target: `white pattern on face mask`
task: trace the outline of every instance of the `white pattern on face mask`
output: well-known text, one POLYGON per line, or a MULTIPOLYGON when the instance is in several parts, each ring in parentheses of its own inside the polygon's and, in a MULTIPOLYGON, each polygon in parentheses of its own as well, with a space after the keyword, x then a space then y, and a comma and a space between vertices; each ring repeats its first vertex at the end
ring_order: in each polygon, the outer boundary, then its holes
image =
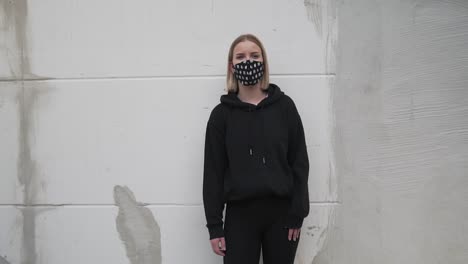
POLYGON ((253 61, 248 60, 240 62, 234 65, 234 74, 237 80, 244 85, 248 86, 253 85, 255 85, 262 78, 264 73, 263 68, 263 63, 259 61, 253 61), (249 71, 245 71, 244 69, 249 69, 249 71))

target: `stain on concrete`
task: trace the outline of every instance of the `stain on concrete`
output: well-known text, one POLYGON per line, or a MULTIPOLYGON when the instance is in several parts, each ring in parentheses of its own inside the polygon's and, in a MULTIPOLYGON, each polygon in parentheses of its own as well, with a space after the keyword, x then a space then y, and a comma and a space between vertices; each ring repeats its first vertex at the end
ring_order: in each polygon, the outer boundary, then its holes
POLYGON ((320 0, 304 0, 304 5, 306 9, 308 20, 313 23, 314 26, 317 34, 320 37, 322 37, 322 22, 323 24, 322 15, 322 1, 320 0))
POLYGON ((18 180, 23 188, 23 201, 24 205, 32 205, 36 199, 37 193, 36 184, 33 182, 37 179, 34 177, 36 174, 36 164, 31 155, 31 149, 30 149, 32 137, 33 112, 34 104, 38 96, 37 90, 25 89, 24 84, 17 97, 19 117, 19 155, 17 164, 18 180))
MULTIPOLYGON (((326 226, 320 233, 317 239, 317 243, 316 248, 318 249, 317 253, 312 260, 312 264, 327 264, 338 263, 333 261, 333 255, 329 255, 334 249, 329 249, 330 239, 336 239, 335 234, 338 226, 336 221, 337 221, 338 210, 341 207, 337 206, 330 206, 327 215, 328 217, 326 226)), ((313 229, 321 229, 315 225, 313 229)))
POLYGON ((13 1, 8 1, 0 1, 0 31, 3 35, 3 37, 0 41, 0 58, 7 62, 9 68, 9 72, 11 76, 19 76, 20 74, 20 47, 17 47, 16 37, 15 30, 16 26, 15 11, 15 6, 13 1))
POLYGON ((17 162, 18 181, 23 189, 23 205, 28 206, 38 203, 40 199, 40 194, 45 192, 46 188, 46 183, 40 180, 38 166, 33 156, 31 147, 35 145, 35 135, 37 119, 36 117, 38 109, 47 104, 46 95, 50 93, 53 89, 42 83, 36 83, 28 82, 22 84, 17 94, 16 99, 18 108, 19 122, 18 132, 19 130, 18 140, 19 152, 17 162))
POLYGON ((34 87, 27 82, 28 86, 23 82, 17 96, 17 101, 19 116, 19 133, 18 137, 19 155, 17 161, 17 172, 18 181, 22 187, 23 197, 23 204, 19 207, 23 216, 23 244, 21 252, 22 260, 22 264, 31 264, 36 263, 36 242, 35 238, 36 234, 35 224, 35 220, 37 216, 37 208, 30 207, 40 202, 40 194, 44 193, 44 184, 40 179, 40 175, 37 164, 32 155, 32 151, 31 147, 35 144, 35 129, 34 124, 37 122, 35 117, 41 97, 51 90, 47 87, 34 87))
POLYGON ((4 257, 0 256, 0 264, 9 264, 11 263, 7 261, 6 256, 4 257))
POLYGON ((34 111, 33 110, 39 94, 46 92, 49 89, 36 89, 31 85, 26 89, 24 81, 28 78, 44 78, 31 73, 28 55, 27 54, 27 36, 26 32, 27 10, 27 0, 21 0, 17 1, 2 1, 0 7, 4 16, 2 30, 12 32, 16 38, 16 49, 21 55, 10 61, 12 66, 10 70, 13 74, 13 82, 19 84, 19 90, 16 97, 18 107, 19 119, 19 155, 17 163, 18 180, 23 188, 23 205, 29 205, 33 204, 37 195, 34 182, 36 173, 36 165, 31 156, 31 151, 30 147, 33 136, 34 111))
POLYGON ((325 73, 328 74, 336 73, 336 53, 338 33, 337 30, 337 11, 336 0, 327 0, 326 3, 326 14, 327 12, 326 27, 327 29, 325 33, 326 34, 325 39, 326 42, 325 47, 325 57, 324 61, 325 65, 325 73))
POLYGON ((322 0, 304 0, 304 7, 305 7, 308 19, 313 24, 316 34, 325 41, 324 61, 325 67, 325 73, 328 74, 335 73, 335 69, 337 36, 337 9, 336 0, 320 1, 322 0))
POLYGON ((30 264, 34 264, 41 263, 40 258, 40 252, 37 251, 36 238, 36 221, 41 214, 48 211, 54 210, 58 207, 28 206, 17 206, 18 211, 21 213, 15 221, 14 228, 17 232, 21 238, 22 244, 20 251, 20 263, 30 264))
POLYGON ((39 209, 31 207, 40 203, 46 191, 45 182, 40 179, 40 173, 36 162, 33 156, 31 147, 35 145, 35 125, 37 122, 36 115, 38 110, 45 101, 46 96, 52 89, 42 84, 33 86, 31 82, 25 83, 23 82, 18 93, 16 98, 18 107, 19 122, 18 135, 18 140, 19 152, 17 162, 17 177, 22 189, 23 197, 23 203, 17 208, 22 212, 23 218, 23 232, 22 263, 25 264, 36 263, 35 224, 35 220, 39 209))
MULTIPOLYGON (((25 92, 24 82, 25 78, 30 72, 30 65, 27 57, 26 34, 27 4, 27 0, 9 1, 5 5, 12 5, 10 14, 14 14, 10 18, 9 24, 14 24, 14 29, 16 40, 17 50, 20 51, 20 56, 15 65, 15 69, 10 72, 16 72, 19 67, 19 74, 12 77, 22 82, 20 93, 18 100, 19 114, 20 121, 19 124, 19 154, 17 163, 18 179, 23 188, 23 203, 26 205, 31 205, 36 194, 35 193, 32 182, 35 172, 35 162, 31 159, 30 140, 30 134, 31 130, 29 129, 31 112, 25 105, 30 101, 30 97, 25 92)), ((36 228, 35 222, 36 218, 35 212, 33 208, 24 207, 20 209, 23 216, 23 221, 21 259, 21 264, 35 264, 37 259, 35 234, 36 228)))
POLYGON ((22 205, 18 207, 22 214, 22 233, 21 264, 32 264, 37 263, 36 242, 36 225, 37 209, 31 207, 37 200, 40 184, 38 178, 37 166, 32 156, 31 148, 34 138, 34 109, 37 104, 39 94, 47 92, 46 88, 36 88, 31 85, 26 83, 26 79, 47 79, 32 73, 28 53, 28 36, 27 19, 28 11, 27 0, 0 1, 0 31, 6 36, 0 46, 1 51, 6 59, 9 66, 9 71, 11 76, 3 77, 1 81, 10 81, 16 84, 18 88, 16 99, 18 107, 19 126, 18 131, 18 141, 17 177, 23 193, 23 197, 22 205))
POLYGON ((116 221, 117 230, 122 241, 125 247, 127 256, 132 264, 161 264, 162 259, 161 250, 161 239, 160 228, 153 215, 150 210, 139 203, 132 192, 128 187, 118 185, 114 187, 114 200, 119 209, 118 215, 116 221))
POLYGON ((29 207, 23 207, 21 211, 23 218, 23 224, 21 257, 21 264, 36 264, 37 257, 36 246, 36 220, 37 214, 36 216, 35 208, 29 207))
POLYGON ((8 37, 2 41, 5 41, 1 48, 5 58, 7 59, 11 76, 3 79, 10 80, 41 79, 47 79, 47 78, 35 75, 31 71, 30 62, 28 54, 28 42, 27 15, 28 11, 27 4, 27 0, 19 0, 11 1, 4 0, 6 1, 0 1, 0 14, 4 15, 1 20, 0 30, 8 37), (10 44, 10 38, 14 38, 14 42, 10 44))

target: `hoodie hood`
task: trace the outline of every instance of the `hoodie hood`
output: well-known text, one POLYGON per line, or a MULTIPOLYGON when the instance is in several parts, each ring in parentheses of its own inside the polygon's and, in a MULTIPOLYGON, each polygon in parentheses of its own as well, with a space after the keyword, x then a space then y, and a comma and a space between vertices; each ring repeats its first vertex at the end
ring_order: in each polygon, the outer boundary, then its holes
POLYGON ((238 92, 229 92, 228 94, 222 95, 220 99, 221 103, 225 104, 233 108, 238 108, 247 111, 252 111, 256 109, 265 107, 274 103, 280 99, 284 94, 284 93, 276 84, 270 83, 267 89, 268 96, 264 99, 256 106, 252 104, 241 101, 238 97, 238 92))

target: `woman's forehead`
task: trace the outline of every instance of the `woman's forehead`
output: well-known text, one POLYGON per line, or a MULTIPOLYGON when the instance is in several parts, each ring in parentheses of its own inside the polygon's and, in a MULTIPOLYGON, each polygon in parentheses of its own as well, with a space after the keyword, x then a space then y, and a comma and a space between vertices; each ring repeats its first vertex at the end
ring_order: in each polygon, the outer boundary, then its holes
POLYGON ((253 42, 251 41, 245 40, 247 41, 243 41, 237 44, 234 49, 234 53, 255 52, 261 52, 261 50, 259 46, 253 42))

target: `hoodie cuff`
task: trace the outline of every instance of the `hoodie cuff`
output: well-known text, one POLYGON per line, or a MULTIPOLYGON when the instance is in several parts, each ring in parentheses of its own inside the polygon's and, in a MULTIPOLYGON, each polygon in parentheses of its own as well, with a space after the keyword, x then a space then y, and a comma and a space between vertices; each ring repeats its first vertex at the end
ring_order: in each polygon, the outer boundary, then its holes
POLYGON ((303 217, 299 217, 294 215, 288 215, 286 219, 285 226, 286 228, 290 228, 294 229, 301 228, 303 223, 304 218, 303 217))
POLYGON ((222 225, 223 224, 221 224, 217 225, 207 226, 208 228, 210 240, 216 238, 224 237, 224 231, 222 225))

